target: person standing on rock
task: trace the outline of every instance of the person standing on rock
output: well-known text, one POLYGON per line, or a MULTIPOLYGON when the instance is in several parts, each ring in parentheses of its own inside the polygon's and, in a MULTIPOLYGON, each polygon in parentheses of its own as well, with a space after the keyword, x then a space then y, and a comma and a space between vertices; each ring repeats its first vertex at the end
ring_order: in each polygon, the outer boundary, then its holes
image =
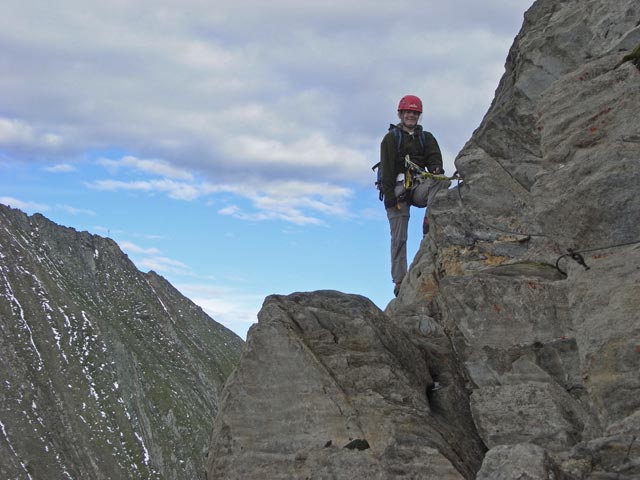
POLYGON ((406 95, 400 100, 397 111, 400 122, 396 125, 392 124, 381 142, 380 165, 380 186, 391 231, 391 269, 392 279, 395 285, 394 295, 398 295, 400 285, 407 272, 407 261, 406 246, 411 205, 421 208, 426 208, 423 226, 423 235, 427 234, 429 227, 427 212, 434 199, 436 192, 449 186, 450 182, 420 176, 411 180, 411 186, 408 190, 405 175, 408 171, 405 164, 405 156, 409 156, 410 160, 432 174, 439 175, 444 173, 441 151, 435 138, 431 133, 424 130, 418 123, 423 112, 422 101, 415 95, 406 95))

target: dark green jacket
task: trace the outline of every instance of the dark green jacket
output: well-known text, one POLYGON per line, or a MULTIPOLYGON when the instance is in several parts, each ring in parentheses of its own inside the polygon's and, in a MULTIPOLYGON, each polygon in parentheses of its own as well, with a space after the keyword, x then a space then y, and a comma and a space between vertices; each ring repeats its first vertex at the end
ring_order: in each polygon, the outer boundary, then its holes
POLYGON ((381 185, 383 194, 386 202, 395 199, 394 191, 397 175, 405 172, 404 159, 408 153, 412 161, 432 172, 438 166, 443 171, 443 165, 441 152, 435 137, 429 132, 425 131, 424 149, 420 141, 421 125, 417 125, 412 136, 397 125, 391 125, 389 131, 381 141, 380 166, 382 170, 381 185), (402 137, 399 150, 393 129, 400 130, 402 137))

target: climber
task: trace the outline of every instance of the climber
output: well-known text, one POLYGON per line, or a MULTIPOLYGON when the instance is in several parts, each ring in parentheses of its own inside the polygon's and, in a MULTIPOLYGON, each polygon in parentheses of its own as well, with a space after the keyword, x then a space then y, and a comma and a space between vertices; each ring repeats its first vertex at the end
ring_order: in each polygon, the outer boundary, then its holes
POLYGON ((423 224, 423 236, 428 233, 429 226, 427 212, 434 199, 436 192, 450 185, 450 181, 425 177, 418 175, 414 178, 404 164, 406 155, 411 161, 432 174, 440 175, 444 173, 441 153, 437 141, 431 133, 424 130, 418 123, 423 110, 421 99, 413 95, 405 95, 399 102, 397 114, 400 121, 397 125, 391 125, 381 143, 380 162, 380 187, 391 230, 391 269, 392 279, 395 285, 394 295, 398 295, 399 289, 407 270, 407 261, 406 246, 410 213, 410 205, 426 209, 423 224), (409 178, 405 179, 405 172, 409 178))

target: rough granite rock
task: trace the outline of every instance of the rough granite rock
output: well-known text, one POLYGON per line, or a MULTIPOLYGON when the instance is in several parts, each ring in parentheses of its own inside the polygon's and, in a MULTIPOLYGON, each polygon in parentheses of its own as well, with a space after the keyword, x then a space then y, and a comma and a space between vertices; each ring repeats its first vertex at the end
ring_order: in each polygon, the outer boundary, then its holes
POLYGON ((640 72, 630 61, 618 66, 622 57, 640 43, 640 5, 637 0, 538 0, 525 14, 524 24, 507 57, 506 69, 488 113, 455 161, 463 183, 439 195, 429 214, 431 227, 398 294, 382 315, 361 299, 325 292, 268 299, 235 376, 228 382, 209 453, 208 478, 450 478, 580 480, 640 478, 640 199, 637 194, 640 181, 640 72), (346 451, 341 447, 356 439, 368 441, 369 449, 346 451), (289 411, 282 399, 292 399, 289 411))
POLYGON ((487 447, 531 442, 543 448, 574 478, 635 478, 640 460, 633 441, 640 436, 637 422, 628 421, 625 433, 609 434, 607 429, 637 415, 640 407, 640 200, 636 194, 640 173, 640 73, 631 63, 614 70, 622 55, 640 42, 640 6, 636 1, 537 1, 525 16, 525 23, 510 52, 505 73, 489 113, 455 162, 465 182, 440 197, 430 213, 431 234, 423 243, 399 296, 385 311, 394 318, 427 292, 441 326, 449 334, 466 372, 474 420, 487 447), (578 252, 574 259, 568 249, 578 252))
POLYGON ((524 444, 500 445, 488 451, 485 457, 482 467, 477 476, 477 480, 571 480, 557 466, 542 447, 532 444, 522 443, 524 444))
POLYGON ((440 390, 432 392, 433 384, 425 351, 412 343, 402 329, 394 324, 370 301, 360 296, 325 291, 312 293, 268 297, 259 315, 259 324, 251 329, 241 363, 226 385, 209 452, 208 479, 277 479, 308 478, 363 479, 422 478, 425 471, 441 479, 471 479, 479 467, 484 450, 479 438, 471 432, 460 428, 456 420, 436 406, 440 390), (365 448, 349 449, 348 445, 356 440, 367 443, 365 448))

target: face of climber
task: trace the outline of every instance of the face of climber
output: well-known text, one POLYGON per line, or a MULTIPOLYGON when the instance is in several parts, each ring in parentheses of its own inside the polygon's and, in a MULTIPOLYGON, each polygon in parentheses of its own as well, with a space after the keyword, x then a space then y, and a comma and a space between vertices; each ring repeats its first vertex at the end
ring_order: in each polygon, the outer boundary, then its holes
POLYGON ((416 126, 418 122, 420 117, 420 113, 412 110, 402 110, 398 112, 398 115, 402 125, 409 130, 413 130, 416 126))

